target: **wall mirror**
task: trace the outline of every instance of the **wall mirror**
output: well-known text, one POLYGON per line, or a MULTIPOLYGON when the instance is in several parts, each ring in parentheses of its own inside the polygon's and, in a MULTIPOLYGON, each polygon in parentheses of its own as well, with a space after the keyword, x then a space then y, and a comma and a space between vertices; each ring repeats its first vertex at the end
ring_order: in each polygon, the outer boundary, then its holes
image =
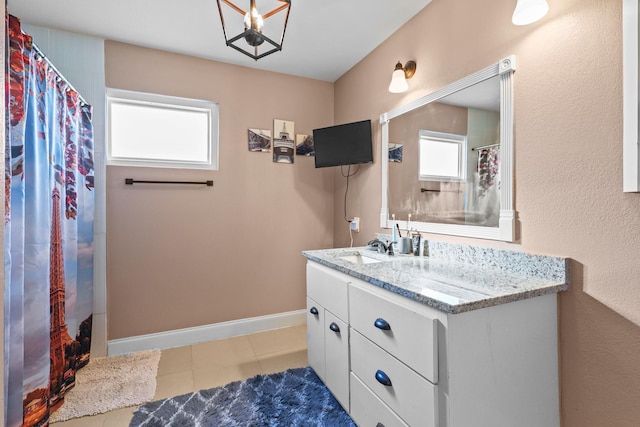
POLYGON ((512 76, 515 69, 515 57, 511 56, 419 99, 381 115, 382 155, 382 200, 380 227, 393 228, 397 222, 402 230, 408 228, 426 232, 507 241, 515 241, 515 215, 513 200, 513 87, 512 76))

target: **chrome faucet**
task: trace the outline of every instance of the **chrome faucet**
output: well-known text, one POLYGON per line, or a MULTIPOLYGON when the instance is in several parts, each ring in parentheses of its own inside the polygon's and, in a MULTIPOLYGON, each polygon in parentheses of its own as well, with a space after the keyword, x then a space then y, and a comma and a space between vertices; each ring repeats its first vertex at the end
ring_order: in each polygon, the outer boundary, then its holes
POLYGON ((378 252, 382 254, 394 255, 393 246, 393 242, 386 244, 376 238, 368 242, 368 246, 375 248, 377 248, 378 252))

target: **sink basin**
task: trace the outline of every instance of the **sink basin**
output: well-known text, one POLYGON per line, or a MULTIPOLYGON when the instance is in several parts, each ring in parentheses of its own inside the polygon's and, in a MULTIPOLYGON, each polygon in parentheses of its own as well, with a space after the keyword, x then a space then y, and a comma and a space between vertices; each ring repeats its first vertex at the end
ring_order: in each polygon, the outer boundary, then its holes
POLYGON ((358 254, 353 254, 345 255, 337 257, 337 258, 350 262, 354 264, 370 264, 375 263, 382 262, 381 260, 365 256, 361 254, 357 253, 358 254))

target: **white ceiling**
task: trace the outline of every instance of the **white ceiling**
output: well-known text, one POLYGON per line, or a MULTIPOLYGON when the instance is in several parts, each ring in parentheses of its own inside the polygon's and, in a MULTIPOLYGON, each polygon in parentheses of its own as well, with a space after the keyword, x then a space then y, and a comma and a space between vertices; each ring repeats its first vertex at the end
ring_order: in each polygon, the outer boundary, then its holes
MULTIPOLYGON (((26 23, 78 33, 240 65, 333 82, 368 54, 412 17, 432 1, 430 0, 292 0, 289 20, 282 50, 256 61, 226 46, 216 0, 66 0, 62 1, 40 0, 8 0, 8 11, 26 23)), ((248 10, 249 0, 234 0, 234 4, 248 10)), ((272 20, 276 23, 275 17, 265 20, 265 30, 272 20)), ((258 10, 263 2, 276 0, 257 0, 258 10)))

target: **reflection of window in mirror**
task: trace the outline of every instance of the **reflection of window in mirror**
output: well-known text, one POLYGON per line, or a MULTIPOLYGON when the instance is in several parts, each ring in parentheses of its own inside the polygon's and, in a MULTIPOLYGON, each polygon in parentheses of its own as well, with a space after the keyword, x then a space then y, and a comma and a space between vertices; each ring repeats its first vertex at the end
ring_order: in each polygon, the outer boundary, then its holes
POLYGON ((467 168, 466 164, 467 138, 465 135, 460 135, 424 130, 419 130, 419 180, 424 181, 435 181, 458 182, 465 181, 467 168))

